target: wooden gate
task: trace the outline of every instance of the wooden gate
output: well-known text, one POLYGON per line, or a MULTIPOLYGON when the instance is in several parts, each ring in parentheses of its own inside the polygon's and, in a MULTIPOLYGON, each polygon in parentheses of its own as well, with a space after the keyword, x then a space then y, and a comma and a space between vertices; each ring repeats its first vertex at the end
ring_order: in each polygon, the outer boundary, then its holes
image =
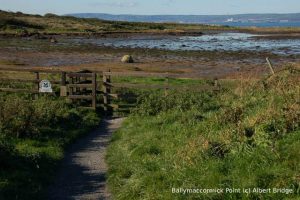
POLYGON ((62 84, 60 91, 61 91, 61 96, 67 96, 69 99, 74 100, 86 100, 91 101, 91 107, 95 109, 97 108, 97 74, 93 72, 87 71, 80 71, 82 72, 72 73, 67 73, 68 83, 66 86, 62 84))

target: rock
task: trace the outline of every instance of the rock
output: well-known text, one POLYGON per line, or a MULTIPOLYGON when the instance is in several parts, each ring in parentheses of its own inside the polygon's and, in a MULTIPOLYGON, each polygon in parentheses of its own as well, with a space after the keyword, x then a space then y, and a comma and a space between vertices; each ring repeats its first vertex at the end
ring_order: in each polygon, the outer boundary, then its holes
POLYGON ((133 57, 130 55, 127 55, 123 56, 124 57, 120 60, 124 63, 134 63, 133 57))
POLYGON ((52 37, 50 39, 51 44, 52 43, 57 43, 57 42, 56 38, 52 37))

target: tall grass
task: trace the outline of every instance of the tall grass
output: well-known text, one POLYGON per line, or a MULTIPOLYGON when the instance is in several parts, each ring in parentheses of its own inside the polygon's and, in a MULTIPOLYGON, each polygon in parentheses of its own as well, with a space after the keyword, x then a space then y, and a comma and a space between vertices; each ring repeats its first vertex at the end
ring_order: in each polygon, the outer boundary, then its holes
POLYGON ((300 153, 299 148, 300 142, 300 70, 290 69, 270 78, 258 81, 250 80, 244 80, 231 90, 225 90, 218 93, 199 93, 193 92, 175 93, 165 97, 153 94, 140 100, 140 105, 126 121, 123 127, 114 135, 108 152, 107 159, 109 166, 109 173, 108 180, 114 199, 229 199, 300 199, 300 153), (242 188, 288 188, 293 190, 293 194, 275 193, 268 193, 264 194, 252 192, 251 194, 240 193, 182 194, 172 193, 172 188, 242 188))
POLYGON ((65 146, 70 143, 80 136, 88 132, 88 131, 99 124, 99 117, 94 112, 86 110, 81 110, 74 108, 63 99, 59 99, 52 97, 41 97, 37 100, 33 101, 24 96, 14 95, 5 95, 1 94, 0 97, 0 189, 0 199, 10 200, 25 199, 46 199, 45 192, 52 179, 56 172, 57 166, 59 162, 63 157, 65 146))

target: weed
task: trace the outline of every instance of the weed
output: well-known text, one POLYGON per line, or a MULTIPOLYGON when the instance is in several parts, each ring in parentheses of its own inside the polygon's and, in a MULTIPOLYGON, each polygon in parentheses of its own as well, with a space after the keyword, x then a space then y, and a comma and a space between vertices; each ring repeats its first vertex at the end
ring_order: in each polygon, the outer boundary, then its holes
POLYGON ((299 183, 300 154, 299 150, 300 140, 299 117, 299 71, 287 69, 272 77, 263 80, 247 82, 237 85, 231 85, 231 90, 223 90, 219 94, 190 92, 186 91, 186 95, 181 92, 170 93, 166 96, 158 92, 149 93, 140 97, 138 107, 125 122, 123 127, 114 137, 108 151, 107 159, 109 166, 109 172, 108 177, 109 185, 115 199, 198 199, 298 199, 300 194, 299 183), (278 187, 295 189, 292 194, 262 194, 252 193, 248 195, 243 193, 233 194, 190 194, 182 195, 171 193, 172 187, 185 188, 268 188, 278 187))

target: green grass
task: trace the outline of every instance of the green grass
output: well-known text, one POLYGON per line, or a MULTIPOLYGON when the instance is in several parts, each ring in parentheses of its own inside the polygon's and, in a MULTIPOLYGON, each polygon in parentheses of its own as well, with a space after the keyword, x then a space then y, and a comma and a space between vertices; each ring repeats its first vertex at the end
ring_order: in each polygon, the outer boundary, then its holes
POLYGON ((181 89, 179 90, 189 90, 192 88, 199 88, 198 85, 209 86, 214 86, 214 80, 196 79, 173 78, 169 78, 143 77, 112 77, 112 83, 125 84, 132 84, 133 88, 112 88, 112 94, 118 94, 119 99, 112 99, 112 104, 119 104, 119 109, 114 113, 123 116, 124 114, 127 116, 131 108, 135 106, 143 97, 153 93, 158 93, 163 96, 166 92, 172 92, 172 89, 165 90, 164 87, 168 87, 171 88, 176 87, 181 89), (151 86, 155 86, 152 89, 151 86))
POLYGON ((112 82, 124 83, 137 84, 150 84, 148 85, 154 84, 155 86, 155 84, 159 85, 168 83, 169 85, 174 86, 184 85, 187 86, 191 85, 208 84, 212 84, 214 83, 210 80, 196 79, 189 79, 179 78, 181 79, 175 78, 165 78, 147 77, 113 77, 112 82))
POLYGON ((5 33, 17 34, 24 35, 30 34, 45 33, 49 34, 54 33, 58 34, 63 33, 89 33, 89 34, 105 32, 118 32, 122 31, 131 32, 161 32, 165 31, 178 32, 185 31, 218 30, 230 30, 235 29, 229 27, 204 25, 186 24, 166 23, 160 24, 154 23, 122 22, 101 20, 97 19, 91 19, 79 18, 68 16, 60 16, 51 14, 47 14, 43 16, 39 15, 31 15, 18 12, 17 13, 1 11, 0 9, 0 32, 5 33))
POLYGON ((114 199, 215 199, 252 199, 300 199, 300 153, 299 149, 300 133, 300 105, 299 70, 290 69, 270 78, 262 80, 244 80, 234 86, 230 83, 231 87, 218 93, 174 92, 165 97, 157 92, 152 93, 140 98, 139 105, 125 122, 122 128, 113 136, 107 157, 109 168, 108 180, 114 199), (294 189, 292 194, 271 193, 267 194, 252 193, 248 195, 243 193, 231 194, 227 193, 219 194, 178 194, 172 193, 172 188, 285 188, 294 189))
POLYGON ((65 147, 81 136, 87 133, 99 124, 100 119, 93 111, 74 108, 63 99, 59 99, 54 97, 42 97, 34 101, 30 100, 30 96, 8 95, 1 94, 0 99, 0 194, 0 199, 10 200, 25 199, 46 199, 46 195, 47 188, 52 181, 57 171, 57 167, 64 154, 65 147))

